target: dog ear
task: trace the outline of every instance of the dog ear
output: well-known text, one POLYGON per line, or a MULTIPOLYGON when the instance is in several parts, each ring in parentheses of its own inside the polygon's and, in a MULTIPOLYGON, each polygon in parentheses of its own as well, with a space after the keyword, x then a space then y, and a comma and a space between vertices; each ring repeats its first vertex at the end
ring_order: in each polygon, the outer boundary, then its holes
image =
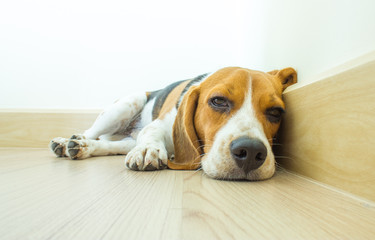
POLYGON ((168 167, 172 169, 180 169, 190 170, 199 168, 200 164, 202 151, 199 145, 199 139, 198 139, 194 124, 194 118, 200 92, 198 87, 194 86, 185 95, 178 109, 177 115, 173 127, 173 140, 175 152, 175 157, 173 161, 168 160, 168 167))
POLYGON ((267 73, 274 75, 280 80, 283 87, 283 91, 289 86, 295 84, 297 81, 297 72, 292 68, 287 68, 280 70, 275 70, 267 73))

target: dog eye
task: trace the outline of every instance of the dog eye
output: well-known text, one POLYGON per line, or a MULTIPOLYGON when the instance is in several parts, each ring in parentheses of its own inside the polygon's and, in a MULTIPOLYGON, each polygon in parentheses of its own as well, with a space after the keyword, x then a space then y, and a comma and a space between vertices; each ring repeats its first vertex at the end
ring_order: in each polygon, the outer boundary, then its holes
POLYGON ((215 109, 221 111, 227 111, 230 107, 230 101, 224 97, 214 97, 210 99, 210 105, 215 109))
POLYGON ((268 120, 269 121, 273 123, 277 123, 281 121, 282 114, 285 112, 283 108, 279 107, 274 107, 266 110, 266 116, 268 120))

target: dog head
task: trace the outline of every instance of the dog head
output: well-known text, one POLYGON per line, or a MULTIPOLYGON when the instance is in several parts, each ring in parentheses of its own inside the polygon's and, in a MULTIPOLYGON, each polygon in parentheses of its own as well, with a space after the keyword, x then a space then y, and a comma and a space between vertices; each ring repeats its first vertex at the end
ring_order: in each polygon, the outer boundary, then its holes
POLYGON ((204 172, 211 177, 221 179, 237 179, 260 180, 272 177, 275 171, 275 161, 271 146, 275 135, 280 125, 282 115, 285 110, 282 94, 285 89, 297 81, 297 73, 292 67, 267 73, 241 68, 231 67, 219 70, 206 78, 198 85, 192 86, 185 94, 178 109, 177 116, 173 128, 173 137, 175 149, 175 161, 168 161, 168 166, 173 169, 196 169, 201 166, 204 172))

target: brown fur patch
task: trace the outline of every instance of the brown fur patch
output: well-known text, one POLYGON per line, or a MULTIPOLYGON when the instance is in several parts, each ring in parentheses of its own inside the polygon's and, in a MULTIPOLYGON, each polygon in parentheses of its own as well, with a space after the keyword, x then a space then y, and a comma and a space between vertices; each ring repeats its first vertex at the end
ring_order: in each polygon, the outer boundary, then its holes
POLYGON ((270 144, 272 145, 273 139, 277 132, 280 126, 280 122, 276 123, 272 123, 267 120, 265 114, 266 110, 272 107, 279 107, 285 110, 285 105, 282 98, 282 92, 289 86, 297 82, 297 75, 296 71, 292 68, 286 68, 281 70, 275 70, 268 73, 261 72, 257 71, 252 71, 252 102, 256 115, 257 119, 262 123, 265 134, 270 144))
POLYGON ((285 107, 284 103, 282 99, 282 85, 275 77, 270 74, 265 73, 261 72, 254 72, 252 75, 252 101, 253 107, 256 117, 262 125, 265 134, 270 144, 272 145, 272 139, 275 135, 280 125, 280 122, 276 123, 272 123, 267 120, 265 113, 267 109, 274 107, 280 107, 284 109, 285 107))

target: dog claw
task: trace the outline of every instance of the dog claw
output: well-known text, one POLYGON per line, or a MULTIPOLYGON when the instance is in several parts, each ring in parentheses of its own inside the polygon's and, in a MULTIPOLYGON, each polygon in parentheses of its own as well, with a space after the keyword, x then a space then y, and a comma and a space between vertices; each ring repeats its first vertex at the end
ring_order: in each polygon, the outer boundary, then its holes
POLYGON ((168 155, 164 145, 158 145, 141 145, 137 146, 130 151, 127 155, 125 159, 125 163, 128 168, 132 170, 141 171, 152 171, 159 170, 167 168, 167 164, 163 163, 163 158, 166 163, 168 155))
POLYGON ((132 170, 138 171, 139 169, 137 164, 135 163, 133 163, 130 168, 132 170))
POLYGON ((144 171, 153 171, 157 170, 157 168, 151 164, 147 165, 144 169, 144 171))

